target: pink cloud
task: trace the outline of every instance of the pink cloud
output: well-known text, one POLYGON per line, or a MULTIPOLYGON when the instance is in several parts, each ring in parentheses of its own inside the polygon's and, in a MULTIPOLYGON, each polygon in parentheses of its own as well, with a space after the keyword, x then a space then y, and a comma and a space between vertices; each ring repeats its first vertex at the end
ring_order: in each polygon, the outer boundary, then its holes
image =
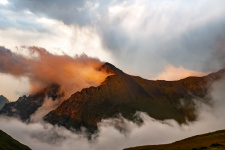
POLYGON ((170 81, 182 79, 190 76, 204 76, 210 73, 200 72, 196 71, 183 68, 182 66, 176 67, 175 67, 171 65, 167 65, 165 68, 165 70, 158 74, 154 79, 155 80, 166 80, 170 81))

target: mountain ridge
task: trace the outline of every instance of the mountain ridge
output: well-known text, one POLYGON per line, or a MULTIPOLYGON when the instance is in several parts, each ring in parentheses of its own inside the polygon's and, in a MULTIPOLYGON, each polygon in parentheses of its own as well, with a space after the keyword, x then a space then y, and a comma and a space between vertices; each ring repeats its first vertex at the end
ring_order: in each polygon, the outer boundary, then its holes
MULTIPOLYGON (((71 97, 66 100, 54 110, 48 113, 43 119, 48 122, 54 125, 64 126, 69 129, 74 129, 78 130, 82 127, 86 127, 91 133, 97 129, 97 123, 104 119, 117 117, 119 113, 125 118, 134 122, 137 118, 133 115, 138 111, 145 112, 151 117, 159 120, 170 119, 174 119, 181 124, 187 121, 193 121, 197 118, 195 111, 195 104, 194 99, 203 101, 207 103, 210 98, 207 94, 208 88, 214 82, 222 78, 225 74, 225 69, 222 69, 217 72, 201 77, 189 77, 175 81, 151 80, 144 79, 138 76, 133 76, 125 73, 110 63, 105 63, 98 69, 109 74, 109 75, 101 85, 94 87, 85 88, 71 95, 71 97)), ((23 121, 29 121, 30 116, 42 105, 46 96, 54 98, 63 97, 63 93, 60 93, 60 85, 53 84, 38 93, 28 96, 19 97, 18 101, 6 104, 0 112, 0 114, 19 117, 23 121)))
POLYGON ((178 141, 168 144, 154 145, 142 146, 127 148, 123 149, 126 150, 164 150, 162 149, 170 150, 201 150, 206 149, 213 150, 217 149, 220 150, 224 150, 225 148, 225 140, 224 142, 225 136, 225 130, 217 130, 219 131, 209 132, 211 133, 202 134, 194 136, 178 141))
POLYGON ((0 149, 3 150, 31 150, 30 148, 23 144, 21 144, 21 143, 14 139, 10 136, 1 130, 0 131, 0 149))
POLYGON ((6 103, 9 103, 9 100, 5 97, 2 95, 0 95, 0 110, 3 108, 6 103))
POLYGON ((52 111, 44 117, 44 120, 53 124, 61 125, 70 128, 78 129, 82 126, 89 128, 96 129, 97 123, 106 118, 116 117, 119 113, 127 119, 132 120, 136 111, 140 111, 147 112, 148 115, 156 119, 162 120, 167 119, 174 119, 180 123, 186 123, 186 118, 190 121, 196 120, 196 115, 194 111, 194 103, 192 99, 197 97, 207 99, 206 96, 208 84, 221 78, 225 73, 224 69, 216 73, 213 73, 203 77, 191 77, 175 81, 164 81, 156 80, 158 81, 147 80, 140 77, 128 75, 110 63, 106 63, 99 69, 112 74, 113 75, 108 76, 102 84, 96 87, 91 87, 83 89, 80 91, 73 94, 70 98, 65 101, 56 109, 52 111), (181 108, 180 99, 183 99, 186 106, 181 108))
POLYGON ((0 114, 12 117, 16 117, 22 120, 23 121, 29 121, 31 115, 40 107, 41 107, 44 101, 45 97, 50 97, 54 100, 59 97, 63 96, 63 93, 60 93, 60 86, 56 84, 51 84, 51 85, 36 93, 28 96, 25 96, 25 95, 21 97, 16 101, 14 102, 8 103, 0 110, 0 114))

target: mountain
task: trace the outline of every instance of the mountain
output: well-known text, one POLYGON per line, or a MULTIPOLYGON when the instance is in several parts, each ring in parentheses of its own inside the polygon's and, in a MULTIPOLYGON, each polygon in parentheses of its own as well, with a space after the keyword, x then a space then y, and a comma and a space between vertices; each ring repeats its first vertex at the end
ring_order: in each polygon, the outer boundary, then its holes
POLYGON ((202 150, 206 149, 209 150, 225 150, 225 130, 220 130, 220 131, 199 135, 192 137, 179 141, 169 144, 157 145, 153 145, 136 147, 124 149, 125 150, 202 150))
POLYGON ((41 107, 43 103, 46 96, 48 97, 52 97, 53 100, 63 95, 61 94, 59 94, 60 88, 60 86, 55 84, 51 84, 50 86, 33 95, 20 97, 17 101, 9 103, 8 103, 0 110, 0 114, 4 115, 9 116, 17 117, 24 121, 29 120, 30 116, 31 115, 40 107, 41 107))
MULTIPOLYGON (((43 119, 48 122, 54 125, 64 126, 69 129, 72 128, 78 129, 82 126, 86 127, 91 132, 97 130, 97 123, 104 119, 116 117, 120 114, 127 119, 140 123, 143 121, 133 115, 138 111, 145 112, 150 116, 156 119, 162 120, 167 119, 174 119, 180 123, 185 123, 187 120, 192 121, 196 119, 195 106, 193 99, 207 103, 210 99, 207 95, 208 88, 213 82, 222 78, 225 74, 225 69, 216 72, 203 77, 190 77, 176 81, 170 81, 156 80, 158 81, 147 80, 137 76, 132 76, 125 73, 111 64, 106 63, 100 67, 99 70, 111 74, 111 75, 107 77, 103 83, 97 87, 89 87, 75 93, 54 110, 48 113, 43 119)), ((0 112, 0 114, 19 117, 23 121, 29 121, 30 116, 42 105, 46 96, 55 99, 64 95, 60 91, 60 86, 56 84, 52 84, 40 92, 32 95, 20 97, 16 102, 12 102, 5 105, 0 112)))
POLYGON ((31 150, 30 148, 24 145, 17 141, 7 134, 1 130, 0 131, 0 150, 31 150))
POLYGON ((120 113, 125 118, 133 121, 139 119, 133 116, 136 111, 146 112, 150 116, 156 119, 162 120, 167 119, 174 119, 180 123, 185 123, 187 120, 192 121, 196 119, 195 109, 193 99, 200 100, 204 99, 205 102, 209 101, 209 97, 207 97, 208 86, 215 81, 221 78, 225 73, 225 69, 221 70, 217 73, 213 73, 203 77, 190 77, 176 81, 167 81, 159 80, 155 81, 147 80, 137 76, 132 76, 125 73, 111 64, 106 63, 98 70, 113 74, 113 75, 107 77, 105 81, 99 86, 86 88, 79 92, 74 93, 70 98, 65 101, 56 109, 47 114, 44 118, 44 120, 53 124, 64 126, 67 128, 73 128, 78 129, 82 126, 86 127, 91 131, 97 130, 97 123, 103 119, 115 117, 120 113))
POLYGON ((6 103, 9 103, 8 99, 2 95, 0 95, 0 111, 6 103))

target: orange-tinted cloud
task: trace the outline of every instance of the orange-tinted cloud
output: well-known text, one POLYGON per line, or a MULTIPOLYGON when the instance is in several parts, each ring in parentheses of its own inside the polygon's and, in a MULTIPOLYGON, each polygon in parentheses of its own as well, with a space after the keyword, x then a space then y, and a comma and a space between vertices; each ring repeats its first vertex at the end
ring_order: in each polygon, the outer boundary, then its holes
POLYGON ((209 73, 198 72, 196 71, 186 69, 181 66, 177 67, 177 68, 171 65, 167 65, 164 71, 158 74, 156 78, 153 79, 158 80, 166 80, 170 81, 182 79, 190 76, 203 76, 209 74, 209 73))
POLYGON ((82 89, 86 87, 92 86, 96 86, 103 82, 108 75, 105 73, 98 70, 102 64, 98 59, 89 57, 84 54, 80 56, 71 57, 66 55, 55 55, 50 53, 43 48, 31 47, 27 48, 30 56, 34 57, 26 57, 22 55, 13 53, 9 50, 5 49, 4 47, 0 47, 0 72, 9 74, 13 75, 17 77, 24 76, 28 77, 30 82, 31 86, 30 92, 32 93, 36 92, 49 85, 55 83, 61 85, 62 90, 66 92, 67 97, 73 93, 82 89))

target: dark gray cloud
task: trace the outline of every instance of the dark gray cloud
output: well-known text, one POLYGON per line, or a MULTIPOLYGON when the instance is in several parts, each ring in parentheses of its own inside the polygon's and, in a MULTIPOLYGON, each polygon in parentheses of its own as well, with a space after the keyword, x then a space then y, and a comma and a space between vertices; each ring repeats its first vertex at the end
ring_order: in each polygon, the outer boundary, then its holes
POLYGON ((63 0, 65 1, 57 0, 40 0, 36 1, 24 0, 11 0, 9 1, 13 4, 11 8, 15 11, 18 11, 29 10, 34 13, 43 16, 63 21, 66 24, 77 24, 82 25, 91 24, 93 20, 94 22, 96 19, 96 7, 98 7, 98 1, 96 0, 92 1, 82 0, 63 0))
MULTIPOLYGON (((141 17, 131 16, 133 8, 128 8, 123 11, 108 24, 103 27, 102 36, 105 46, 113 52, 119 66, 126 70, 129 66, 129 70, 135 70, 133 73, 146 76, 146 77, 162 70, 164 66, 170 64, 176 66, 182 65, 183 67, 194 70, 205 71, 205 72, 218 70, 221 66, 214 65, 213 69, 205 67, 205 61, 210 58, 218 43, 217 38, 225 34, 225 17, 221 15, 225 7, 219 5, 225 3, 219 0, 218 3, 214 3, 202 1, 195 2, 191 1, 185 6, 183 1, 174 1, 170 3, 167 0, 169 7, 160 4, 150 5, 141 13, 141 17), (211 4, 215 7, 208 8, 211 4), (124 15, 123 19, 120 18, 124 15)), ((221 60, 215 59, 211 59, 211 63, 216 64, 221 60)))
POLYGON ((211 48, 213 49, 210 54, 209 58, 206 60, 205 61, 206 66, 205 64, 204 68, 205 70, 210 69, 210 70, 214 70, 219 67, 220 68, 225 68, 225 43, 224 45, 225 41, 225 37, 223 36, 217 38, 215 47, 211 48))

